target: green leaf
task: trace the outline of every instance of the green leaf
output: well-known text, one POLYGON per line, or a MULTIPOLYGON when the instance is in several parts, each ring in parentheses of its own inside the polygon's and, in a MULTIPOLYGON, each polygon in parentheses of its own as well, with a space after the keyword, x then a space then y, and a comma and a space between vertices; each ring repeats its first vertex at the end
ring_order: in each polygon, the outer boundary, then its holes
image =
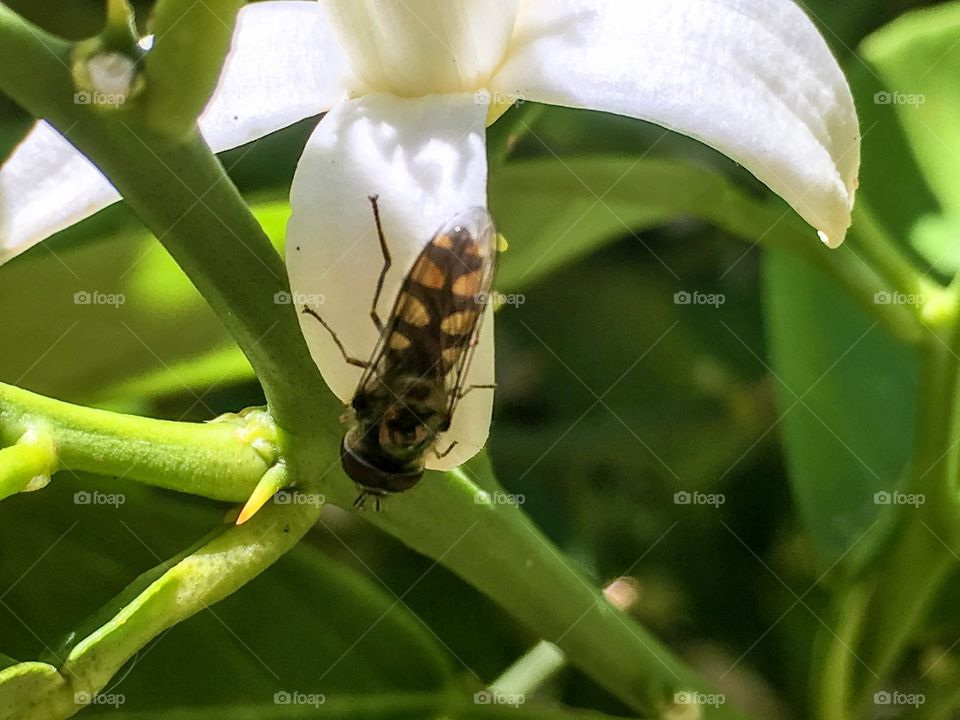
MULTIPOLYGON (((250 365, 204 300, 162 246, 130 218, 126 208, 117 207, 100 214, 35 247, 0 268, 0 322, 18 342, 14 352, 0 353, 0 378, 61 398, 81 402, 143 401, 163 393, 189 393, 196 400, 197 411, 203 413, 203 393, 215 387, 254 379, 250 365)), ((255 215, 276 246, 281 244, 289 205, 284 201, 254 203, 255 215)))
POLYGON ((912 444, 916 401, 918 360, 914 353, 893 341, 838 288, 803 261, 782 252, 769 252, 765 257, 765 290, 770 351, 782 419, 779 428, 784 440, 793 491, 803 521, 823 562, 827 565, 848 550, 884 509, 873 501, 875 492, 893 490, 908 460, 912 444))
POLYGON ((956 191, 960 180, 960 165, 956 161, 960 148, 960 90, 955 82, 960 69, 960 49, 956 46, 960 37, 960 3, 947 3, 936 8, 906 14, 866 39, 862 46, 862 52, 886 84, 888 92, 874 97, 875 105, 887 107, 889 120, 894 115, 903 126, 907 138, 930 185, 945 209, 953 213, 960 213, 960 194, 956 191))
POLYGON ((538 279, 595 251, 603 245, 626 235, 634 234, 687 214, 707 219, 734 219, 740 204, 735 190, 722 175, 705 167, 673 160, 641 159, 626 157, 593 156, 560 160, 553 157, 515 162, 491 171, 490 204, 507 240, 518 239, 502 257, 497 283, 505 292, 529 285, 538 279))
POLYGON ((882 221, 890 235, 902 243, 909 242, 918 255, 943 276, 952 276, 960 266, 960 259, 955 249, 955 229, 960 223, 960 92, 955 80, 960 70, 960 3, 950 3, 904 15, 867 38, 860 48, 867 64, 852 66, 851 79, 864 131, 863 198, 882 221))

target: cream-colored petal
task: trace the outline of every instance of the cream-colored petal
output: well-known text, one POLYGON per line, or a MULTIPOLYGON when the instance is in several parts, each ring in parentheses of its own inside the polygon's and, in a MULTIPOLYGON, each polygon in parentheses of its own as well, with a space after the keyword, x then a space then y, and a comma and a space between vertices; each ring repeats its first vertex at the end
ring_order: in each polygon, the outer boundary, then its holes
POLYGON ((493 92, 540 102, 606 111, 647 120, 703 141, 738 162, 788 202, 832 247, 840 244, 850 223, 860 157, 860 131, 849 87, 827 45, 808 17, 788 0, 524 0, 508 59, 490 84, 493 92))
POLYGON ((272 0, 245 6, 239 13, 230 52, 213 96, 199 119, 200 128, 209 145, 216 152, 239 146, 303 119, 326 111, 345 94, 348 65, 324 6, 313 2, 272 0))
POLYGON ((46 122, 38 122, 0 169, 0 265, 52 234, 77 222, 120 199, 119 194, 94 165, 46 122))
MULTIPOLYGON (((260 2, 241 9, 230 52, 217 89, 199 121, 204 138, 215 152, 232 148, 328 109, 343 94, 346 60, 330 28, 325 9, 315 2, 260 2)), ((98 169, 48 124, 40 121, 0 168, 0 264, 37 243, 119 200, 120 196, 98 169)))
POLYGON ((333 19, 357 77, 352 90, 357 95, 367 92, 387 92, 407 97, 478 90, 485 86, 491 74, 502 60, 512 31, 520 0, 321 0, 331 9, 333 19))
MULTIPOLYGON (((383 262, 369 196, 378 196, 384 233, 392 259, 377 310, 386 322, 402 281, 416 257, 441 225, 469 206, 486 206, 485 106, 475 104, 472 93, 404 100, 391 95, 372 95, 338 105, 324 117, 307 144, 295 175, 291 194, 292 216, 288 226, 286 245, 287 265, 297 310, 307 303, 331 326, 350 355, 368 361, 380 336, 370 317, 372 299, 383 262)), ((438 441, 440 451, 456 440, 458 445, 441 461, 428 454, 427 467, 447 470, 473 456, 486 441, 491 417, 493 392, 477 390, 468 394, 457 409, 451 429, 438 441)), ((328 331, 314 318, 300 312, 301 325, 313 357, 330 388, 345 404, 350 402, 363 370, 346 363, 328 331)), ((485 321, 466 385, 493 383, 493 320, 491 307, 485 321)))

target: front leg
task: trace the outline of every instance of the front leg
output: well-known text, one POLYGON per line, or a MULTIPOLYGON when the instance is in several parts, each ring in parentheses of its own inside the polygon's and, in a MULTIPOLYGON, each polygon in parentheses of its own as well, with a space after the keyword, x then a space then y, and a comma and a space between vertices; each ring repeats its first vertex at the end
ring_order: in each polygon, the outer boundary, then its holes
POLYGON ((333 340, 339 349, 345 361, 349 364, 365 369, 369 368, 369 362, 353 357, 348 354, 339 338, 332 328, 322 319, 318 313, 305 304, 301 312, 315 318, 330 334, 333 340))

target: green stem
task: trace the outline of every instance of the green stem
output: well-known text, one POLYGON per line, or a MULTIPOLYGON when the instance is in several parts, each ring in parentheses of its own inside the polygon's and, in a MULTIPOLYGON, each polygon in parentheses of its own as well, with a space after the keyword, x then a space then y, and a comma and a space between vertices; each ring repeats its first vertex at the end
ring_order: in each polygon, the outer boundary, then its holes
POLYGON ((155 38, 153 48, 145 56, 146 91, 142 100, 142 113, 145 124, 170 137, 188 137, 194 132, 196 120, 208 102, 218 81, 223 62, 229 50, 237 13, 247 0, 220 0, 210 3, 193 0, 159 0, 152 9, 151 28, 155 38))
POLYGON ((862 250, 870 265, 890 283, 891 289, 904 294, 922 294, 927 286, 923 281, 923 277, 912 263, 896 246, 881 228, 864 201, 859 201, 854 209, 854 226, 855 232, 852 238, 858 248, 862 250))
POLYGON ((901 511, 897 531, 891 539, 888 553, 883 557, 882 566, 875 569, 878 579, 868 607, 861 657, 872 673, 863 683, 861 710, 867 708, 878 683, 893 672, 924 619, 939 590, 955 568, 955 554, 960 548, 960 529, 956 521, 958 506, 954 488, 959 449, 957 444, 958 373, 960 369, 960 331, 953 329, 952 336, 942 339, 932 335, 923 348, 921 375, 921 391, 916 449, 908 492, 923 494, 926 501, 916 509, 906 505, 901 511))
MULTIPOLYGON (((51 439, 55 450, 55 458, 36 456, 41 468, 64 469, 123 477, 147 484, 221 500, 240 501, 246 498, 273 462, 270 450, 272 439, 266 413, 251 412, 235 421, 226 420, 204 424, 158 420, 88 408, 59 401, 0 383, 0 445, 11 445, 32 429, 38 429, 51 439)), ((14 466, 3 462, 0 473, 14 466)), ((9 453, 19 447, 15 445, 1 452, 9 453)), ((0 455, 0 462, 12 456, 0 455)))
POLYGON ((7 668, 6 674, 33 673, 37 675, 35 684, 0 684, 4 691, 0 706, 14 708, 13 716, 37 720, 69 717, 83 708, 76 698, 90 697, 103 689, 114 674, 141 648, 165 630, 224 598, 259 574, 296 544, 316 521, 321 508, 314 505, 284 505, 270 504, 246 525, 215 530, 211 538, 177 560, 149 571, 136 580, 91 623, 95 629, 70 644, 68 653, 57 669, 42 663, 29 663, 26 668, 7 668))
MULTIPOLYGON (((443 474, 431 473, 412 490, 387 500, 385 512, 361 514, 415 550, 438 561, 487 595, 528 626, 539 637, 556 645, 571 663, 638 712, 657 717, 670 710, 677 692, 694 691, 709 694, 715 691, 629 616, 613 607, 592 581, 576 570, 516 505, 489 503, 484 499, 496 492, 502 492, 482 456, 459 470, 443 474)), ((330 474, 325 490, 328 502, 347 508, 356 494, 353 486, 338 469, 330 474)), ((723 705, 707 711, 705 717, 721 719, 741 717, 730 705, 723 705)))
MULTIPOLYGON (((175 140, 142 124, 101 117, 73 103, 73 85, 67 71, 71 46, 43 33, 0 5, 0 89, 38 117, 47 117, 100 166, 144 222, 164 244, 236 338, 264 386, 270 409, 285 432, 287 465, 294 482, 320 484, 331 501, 348 508, 356 495, 353 485, 336 467, 335 450, 339 441, 335 405, 311 359, 292 305, 274 303, 275 294, 289 290, 283 264, 214 157, 194 133, 175 140)), ((654 638, 625 615, 611 607, 594 585, 570 564, 517 507, 477 502, 479 487, 497 487, 487 468, 476 481, 463 473, 431 474, 415 490, 389 500, 387 512, 366 516, 416 550, 438 560, 496 601, 540 636, 556 644, 574 665, 639 711, 658 716, 670 711, 676 691, 694 690, 709 693, 711 689, 654 638)), ((76 646, 68 660, 69 680, 94 689, 130 651, 157 632, 159 625, 149 620, 130 624, 127 636, 121 623, 106 623, 102 635, 76 646)), ((220 597, 238 586, 238 575, 219 565, 201 578, 174 576, 203 597, 220 597)), ((170 624, 196 610, 164 592, 145 592, 132 602, 157 603, 157 612, 170 624)), ((276 506, 268 505, 239 531, 245 531, 276 515, 276 506)), ((718 719, 738 717, 735 709, 725 705, 706 713, 718 719)), ((251 557, 266 562, 260 542, 245 546, 251 557)), ((290 545, 271 545, 270 559, 290 545)), ((872 288, 870 276, 860 275, 860 282, 872 288)), ((245 556, 235 558, 240 565, 253 561, 245 556)))
POLYGON ((859 640, 861 633, 861 622, 869 595, 865 587, 857 587, 844 595, 838 609, 836 626, 831 632, 821 631, 818 636, 819 641, 826 649, 813 668, 814 681, 813 685, 814 695, 813 703, 817 720, 851 720, 851 697, 856 659, 852 652, 859 640))
POLYGON ((44 117, 96 163, 120 191, 147 227, 156 235, 215 310, 250 361, 263 386, 271 411, 281 426, 318 427, 323 416, 318 403, 303 403, 303 396, 319 398, 329 395, 310 356, 292 305, 275 303, 277 293, 289 293, 289 285, 282 261, 221 166, 194 130, 174 138, 151 129, 134 115, 126 122, 114 116, 107 117, 73 101, 73 81, 69 71, 73 46, 42 31, 0 3, 0 90, 37 117, 44 117))
POLYGON ((532 694, 546 682, 557 674, 566 665, 566 658, 555 644, 545 641, 540 641, 513 664, 490 685, 491 690, 510 695, 521 695, 525 697, 532 694))
MULTIPOLYGON (((22 492, 40 489, 48 483, 57 465, 57 456, 53 441, 48 432, 43 427, 31 427, 22 434, 12 446, 0 449, 0 499, 22 492)), ((2 421, 2 411, 0 411, 0 421, 2 421)))

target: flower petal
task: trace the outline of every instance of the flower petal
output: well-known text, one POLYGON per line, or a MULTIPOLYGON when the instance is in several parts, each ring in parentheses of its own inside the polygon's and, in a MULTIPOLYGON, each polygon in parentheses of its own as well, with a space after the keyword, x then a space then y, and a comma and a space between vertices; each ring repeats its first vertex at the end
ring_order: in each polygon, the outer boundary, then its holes
MULTIPOLYGON (((307 143, 291 189, 292 216, 287 229, 286 252, 293 297, 311 353, 329 387, 345 404, 350 402, 363 371, 345 362, 330 333, 315 319, 301 310, 307 303, 328 323, 351 356, 367 361, 380 335, 369 317, 377 280, 384 263, 368 196, 377 196, 384 234, 392 260, 377 309, 385 322, 402 282, 420 251, 444 222, 470 206, 486 206, 486 163, 484 126, 487 108, 468 94, 407 99, 389 95, 371 95, 337 105, 323 119, 307 143)), ((427 456, 428 468, 449 469, 473 456, 487 440, 494 393, 478 390, 463 398, 455 412, 451 428, 437 444, 442 452, 454 440, 458 445, 442 460, 427 456)), ((465 386, 493 383, 493 306, 489 306, 465 386)))
POLYGON ((0 265, 48 236, 77 222, 120 199, 120 195, 93 164, 46 122, 37 122, 0 170, 0 265))
MULTIPOLYGON (((198 122, 205 139, 215 152, 232 148, 328 109, 341 96, 348 65, 329 24, 325 9, 317 3, 276 1, 251 4, 240 11, 232 44, 218 87, 198 122)), ((40 241, 121 199, 119 194, 94 165, 45 122, 38 122, 0 169, 0 264, 40 241)))
POLYGON ((345 93, 345 81, 348 71, 347 59, 337 40, 325 7, 315 2, 273 0, 247 5, 239 13, 230 52, 213 96, 198 121, 205 139, 215 152, 235 147, 327 110, 345 93))
POLYGON ((475 91, 485 86, 493 71, 501 62, 510 38, 520 0, 326 0, 357 78, 353 90, 356 95, 368 92, 389 92, 399 96, 414 97, 430 94, 475 91))
POLYGON ((784 199, 833 247, 841 243, 849 224, 859 165, 860 131, 848 85, 822 37, 803 11, 787 0, 528 0, 522 5, 509 57, 491 83, 491 91, 529 100, 612 112, 651 121, 703 141, 741 164, 784 199))

